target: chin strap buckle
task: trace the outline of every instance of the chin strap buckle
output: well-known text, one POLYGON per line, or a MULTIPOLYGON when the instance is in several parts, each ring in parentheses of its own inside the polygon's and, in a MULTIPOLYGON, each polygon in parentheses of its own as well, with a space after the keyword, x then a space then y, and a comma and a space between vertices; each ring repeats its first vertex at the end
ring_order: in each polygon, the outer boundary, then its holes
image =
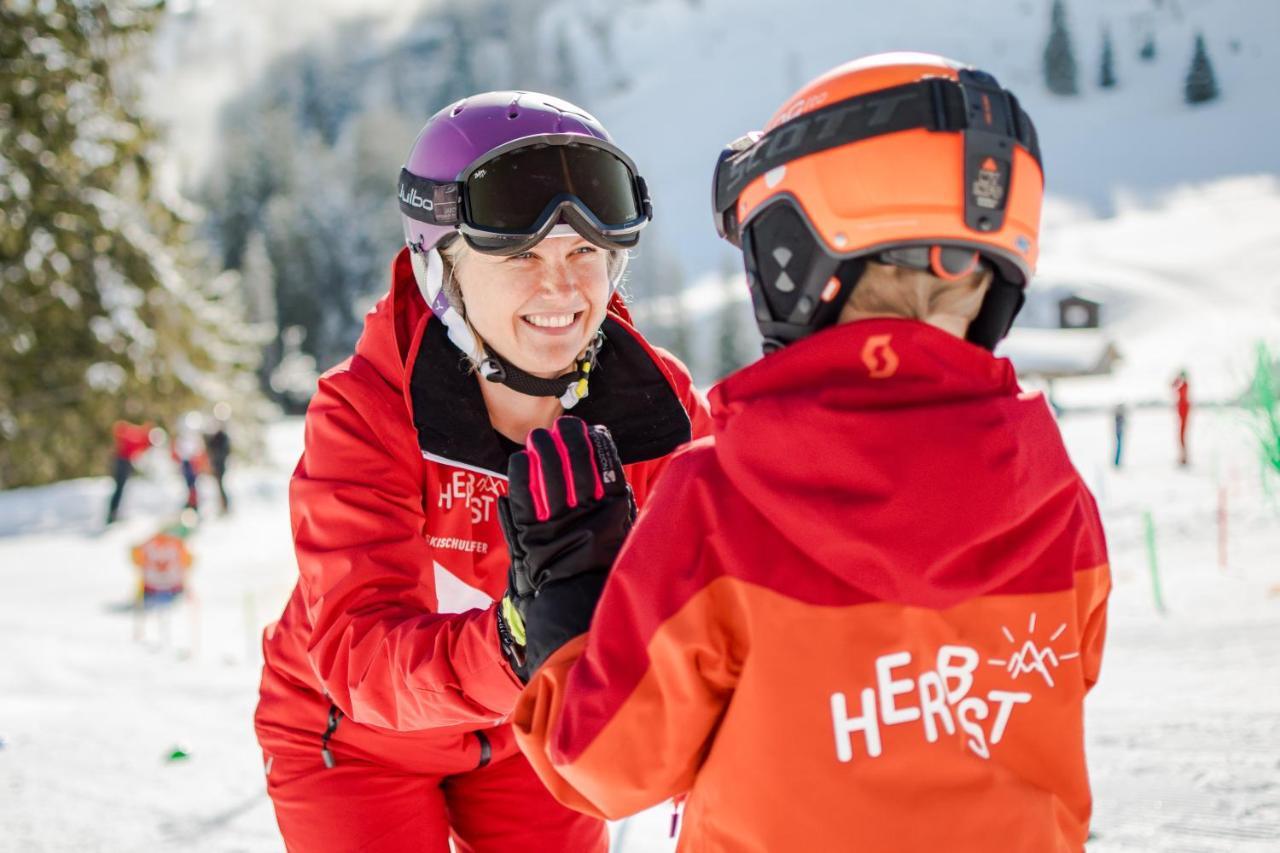
POLYGON ((492 349, 478 365, 480 375, 488 381, 503 384, 520 393, 540 397, 556 397, 566 410, 570 409, 589 394, 589 376, 596 363, 605 339, 602 329, 598 331, 571 371, 550 379, 533 376, 507 360, 492 349))
POLYGON ((576 374, 578 378, 569 384, 560 398, 561 405, 567 410, 571 409, 581 400, 588 396, 590 374, 595 365, 598 354, 603 345, 604 335, 602 330, 598 330, 577 364, 576 374))
POLYGON ((482 377, 489 381, 497 383, 505 383, 507 376, 506 371, 502 362, 492 354, 480 362, 478 368, 482 377))

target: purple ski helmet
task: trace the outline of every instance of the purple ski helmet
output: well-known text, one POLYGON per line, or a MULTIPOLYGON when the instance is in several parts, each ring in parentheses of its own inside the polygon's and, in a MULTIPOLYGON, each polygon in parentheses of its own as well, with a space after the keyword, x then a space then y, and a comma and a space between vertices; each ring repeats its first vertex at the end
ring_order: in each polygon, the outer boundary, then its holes
MULTIPOLYGON (((584 110, 562 99, 534 92, 496 91, 466 97, 440 110, 428 120, 415 141, 403 169, 413 176, 437 182, 455 182, 464 169, 484 159, 485 155, 524 138, 552 134, 581 137, 613 144, 610 136, 598 120, 584 110)), ((451 306, 443 286, 443 265, 437 249, 441 242, 459 232, 456 225, 432 224, 402 213, 402 220, 417 282, 430 309, 444 322, 455 345, 475 358, 483 352, 459 313, 451 306)), ((561 225, 552 233, 565 233, 561 225)))

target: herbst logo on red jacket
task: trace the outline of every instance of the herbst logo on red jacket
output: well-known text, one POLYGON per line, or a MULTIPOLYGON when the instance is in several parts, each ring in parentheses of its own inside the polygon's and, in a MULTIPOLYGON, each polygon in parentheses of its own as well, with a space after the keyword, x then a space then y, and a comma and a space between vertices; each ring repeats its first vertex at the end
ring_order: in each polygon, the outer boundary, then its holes
POLYGON ((441 484, 438 494, 437 507, 447 512, 452 511, 456 505, 464 506, 469 509, 472 524, 486 523, 492 518, 497 499, 505 492, 500 481, 497 477, 456 469, 441 484))

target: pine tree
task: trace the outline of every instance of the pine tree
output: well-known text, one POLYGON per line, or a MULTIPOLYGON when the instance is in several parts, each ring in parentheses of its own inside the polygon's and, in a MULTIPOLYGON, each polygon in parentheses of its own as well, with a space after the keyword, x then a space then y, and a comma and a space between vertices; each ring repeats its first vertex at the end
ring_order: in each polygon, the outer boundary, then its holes
POLYGON ((674 312, 669 339, 668 349, 674 354, 692 371, 696 371, 696 354, 694 350, 692 330, 689 320, 688 311, 683 291, 678 291, 673 296, 675 304, 674 312))
POLYGON ((693 370, 694 364, 692 333, 684 298, 685 275, 677 255, 664 248, 659 259, 657 290, 668 309, 663 331, 663 345, 693 370))
POLYGON ((1142 61, 1149 62, 1154 60, 1156 56, 1156 44, 1154 34, 1148 33, 1139 51, 1139 57, 1142 61))
POLYGON ((1191 65, 1185 81, 1184 96, 1188 104, 1204 103, 1216 99, 1220 93, 1211 63, 1208 57, 1203 35, 1197 32, 1195 39, 1194 53, 1191 65))
POLYGON ((475 42, 460 11, 449 13, 447 23, 450 33, 449 41, 452 47, 452 67, 439 98, 440 103, 449 103, 459 98, 474 94, 477 90, 475 75, 472 65, 471 55, 475 42))
POLYGON ((722 257, 720 273, 722 284, 722 305, 718 318, 714 364, 715 372, 714 378, 718 380, 747 364, 751 359, 746 341, 753 331, 748 329, 750 307, 737 297, 743 284, 740 257, 727 254, 722 257))
POLYGON ((563 98, 573 100, 578 97, 579 83, 570 37, 564 29, 560 29, 556 35, 553 63, 553 92, 563 98))
POLYGON ((1066 22, 1066 13, 1063 0, 1054 0, 1051 15, 1051 30, 1043 55, 1043 71, 1047 87, 1052 94, 1069 96, 1078 94, 1077 67, 1066 22))
POLYGON ((155 3, 96 0, 8 0, 0 5, 0 489, 102 472, 109 458, 111 425, 117 418, 169 422, 206 400, 235 397, 251 386, 254 345, 228 283, 201 275, 184 251, 191 229, 158 195, 151 173, 157 135, 138 109, 137 79, 129 75, 159 13, 155 3))
POLYGON ((1109 29, 1105 29, 1103 35, 1103 44, 1100 64, 1099 85, 1105 89, 1114 88, 1117 83, 1114 66, 1114 55, 1111 37, 1109 29))

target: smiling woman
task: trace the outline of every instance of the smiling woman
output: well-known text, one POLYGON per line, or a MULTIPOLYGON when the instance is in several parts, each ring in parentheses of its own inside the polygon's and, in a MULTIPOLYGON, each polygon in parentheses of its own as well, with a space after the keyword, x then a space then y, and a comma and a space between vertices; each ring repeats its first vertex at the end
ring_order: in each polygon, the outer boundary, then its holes
MULTIPOLYGON (((453 238, 438 247, 443 261, 444 290, 451 307, 461 315, 473 335, 488 353, 529 376, 553 382, 562 375, 574 375, 575 363, 591 346, 603 322, 612 290, 625 268, 626 256, 622 250, 604 250, 562 225, 570 234, 553 234, 526 251, 505 257, 475 251, 464 240, 453 238)), ((522 442, 529 431, 565 410, 559 398, 530 395, 501 382, 481 382, 480 387, 494 430, 511 441, 522 442)), ((483 376, 483 362, 472 365, 483 376)))
POLYGON ((651 215, 647 190, 635 167, 594 118, 573 104, 528 92, 494 92, 465 99, 438 112, 418 135, 397 188, 407 243, 393 262, 391 289, 369 316, 353 358, 326 374, 308 411, 305 451, 291 482, 291 509, 300 580, 281 619, 267 629, 257 727, 278 822, 289 850, 448 851, 545 850, 604 851, 608 841, 603 823, 557 804, 516 748, 508 718, 521 687, 524 653, 501 615, 510 561, 495 507, 506 490, 507 459, 536 427, 549 427, 567 410, 612 432, 637 504, 643 504, 674 450, 710 430, 706 407, 681 363, 649 345, 633 326, 616 291, 627 257, 651 215))
POLYGON ((609 297, 624 273, 628 258, 622 250, 603 250, 575 233, 549 237, 526 252, 507 257, 487 255, 469 248, 465 241, 452 239, 438 247, 444 261, 444 289, 451 306, 462 314, 478 337, 534 375, 550 378, 570 369, 576 356, 585 349, 604 318, 609 297), (509 330, 519 326, 505 322, 515 318, 560 335, 553 352, 546 349, 548 341, 523 339, 509 330))

